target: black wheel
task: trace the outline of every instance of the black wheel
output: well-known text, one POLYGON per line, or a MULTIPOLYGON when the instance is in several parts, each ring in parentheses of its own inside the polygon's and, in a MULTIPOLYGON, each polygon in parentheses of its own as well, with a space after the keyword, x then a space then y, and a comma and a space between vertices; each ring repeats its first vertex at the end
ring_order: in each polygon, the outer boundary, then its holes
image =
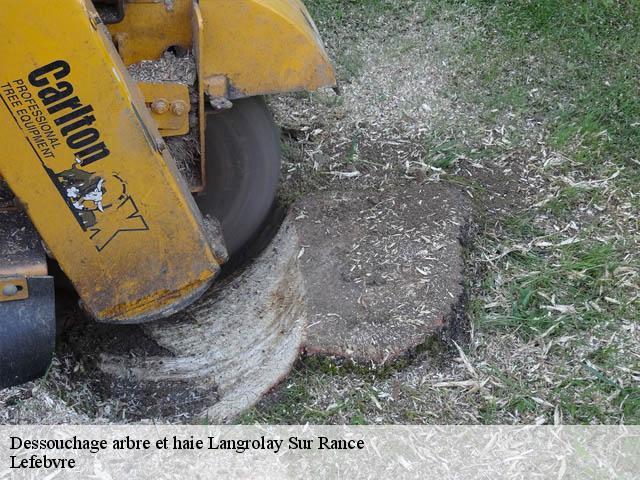
POLYGON ((196 195, 196 202, 204 215, 210 214, 221 222, 223 234, 230 257, 241 250, 257 236, 270 211, 276 196, 280 173, 281 155, 278 131, 271 115, 262 98, 252 97, 235 101, 232 108, 208 116, 206 130, 206 184, 205 191, 196 195))

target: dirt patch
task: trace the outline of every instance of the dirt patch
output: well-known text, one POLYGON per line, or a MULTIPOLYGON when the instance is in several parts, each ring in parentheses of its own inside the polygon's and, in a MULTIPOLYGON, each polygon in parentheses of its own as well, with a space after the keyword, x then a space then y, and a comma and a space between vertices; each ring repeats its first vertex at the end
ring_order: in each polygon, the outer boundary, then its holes
POLYGON ((190 381, 165 381, 161 382, 145 381, 137 377, 109 376, 104 375, 97 386, 107 398, 117 399, 120 406, 112 415, 119 421, 133 422, 148 419, 169 419, 173 424, 182 421, 188 422, 196 414, 201 412, 220 400, 216 385, 205 387, 194 386, 190 381))
POLYGON ((0 424, 6 425, 11 424, 82 424, 91 422, 88 417, 78 412, 57 394, 56 390, 41 384, 30 383, 26 385, 0 391, 0 424))

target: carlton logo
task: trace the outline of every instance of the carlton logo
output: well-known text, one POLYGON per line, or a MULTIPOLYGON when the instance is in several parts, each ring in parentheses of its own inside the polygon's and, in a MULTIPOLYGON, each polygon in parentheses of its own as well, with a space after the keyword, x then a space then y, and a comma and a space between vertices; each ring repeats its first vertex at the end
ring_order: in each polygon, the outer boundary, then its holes
POLYGON ((61 59, 32 71, 28 76, 28 83, 36 88, 37 96, 43 104, 43 112, 49 122, 56 125, 59 132, 71 152, 61 157, 70 159, 63 168, 58 160, 56 168, 39 154, 41 162, 82 229, 88 234, 98 251, 102 251, 122 232, 145 231, 149 229, 133 198, 128 194, 126 181, 117 172, 105 172, 94 163, 109 156, 110 151, 97 128, 93 105, 84 104, 74 92, 74 87, 68 78, 71 72, 71 66, 61 59))
POLYGON ((59 128, 62 135, 66 140, 67 146, 74 151, 75 157, 79 159, 84 166, 106 157, 110 154, 108 147, 100 139, 100 133, 98 129, 92 126, 96 120, 92 113, 94 109, 91 105, 84 105, 78 96, 74 96, 74 86, 68 81, 62 80, 70 74, 71 69, 68 63, 62 60, 58 60, 35 70, 28 75, 29 84, 39 89, 38 94, 46 110, 59 128))

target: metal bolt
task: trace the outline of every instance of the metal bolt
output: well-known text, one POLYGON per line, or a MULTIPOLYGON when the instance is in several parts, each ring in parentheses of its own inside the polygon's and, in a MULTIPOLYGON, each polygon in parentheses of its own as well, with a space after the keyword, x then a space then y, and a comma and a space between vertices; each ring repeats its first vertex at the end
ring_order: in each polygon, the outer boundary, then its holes
POLYGON ((19 291, 18 286, 10 284, 4 286, 2 292, 3 296, 10 297, 15 296, 18 292, 19 291))
POLYGON ((184 114, 186 110, 186 103, 180 100, 178 100, 171 103, 171 110, 174 115, 179 116, 180 116, 184 114))
POLYGON ((151 110, 156 113, 158 114, 162 114, 166 112, 168 110, 169 106, 168 102, 164 99, 156 99, 151 105, 151 110))

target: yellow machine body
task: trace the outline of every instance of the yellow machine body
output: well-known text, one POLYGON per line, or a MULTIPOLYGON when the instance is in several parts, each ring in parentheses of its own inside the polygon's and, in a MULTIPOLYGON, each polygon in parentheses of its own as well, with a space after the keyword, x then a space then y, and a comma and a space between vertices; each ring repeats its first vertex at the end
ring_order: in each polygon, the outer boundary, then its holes
MULTIPOLYGON (((334 86, 336 82, 334 71, 315 26, 305 6, 298 0, 200 0, 197 4, 202 20, 201 28, 202 42, 199 55, 202 68, 199 74, 207 94, 231 99, 264 94, 302 90, 314 90, 326 86, 334 86)), ((189 49, 200 32, 194 32, 193 11, 193 0, 175 0, 168 6, 164 1, 150 0, 130 0, 125 5, 125 19, 109 27, 126 65, 159 58, 168 47, 176 46, 189 49)))
POLYGON ((74 284, 87 310, 98 320, 134 322, 160 317, 178 310, 207 287, 220 268, 205 235, 201 217, 186 186, 175 166, 135 84, 131 80, 92 4, 79 0, 23 0, 3 5, 0 20, 2 66, 0 70, 0 126, 3 136, 0 148, 0 173, 25 208, 51 253, 74 284))
POLYGON ((215 239, 207 238, 202 217, 162 138, 185 134, 189 128, 189 91, 183 84, 135 84, 127 70, 127 65, 160 58, 170 46, 193 50, 198 70, 198 111, 201 153, 204 157, 205 105, 208 97, 230 98, 335 86, 334 72, 308 12, 299 0, 126 0, 124 20, 105 27, 90 0, 23 0, 6 3, 0 11, 0 58, 0 125, 3 137, 0 146, 0 175, 21 203, 52 255, 73 283, 87 311, 98 321, 130 323, 146 321, 175 313, 199 296, 214 279, 223 261, 211 249, 215 239), (163 114, 156 101, 159 97, 184 106, 174 117, 163 114))

